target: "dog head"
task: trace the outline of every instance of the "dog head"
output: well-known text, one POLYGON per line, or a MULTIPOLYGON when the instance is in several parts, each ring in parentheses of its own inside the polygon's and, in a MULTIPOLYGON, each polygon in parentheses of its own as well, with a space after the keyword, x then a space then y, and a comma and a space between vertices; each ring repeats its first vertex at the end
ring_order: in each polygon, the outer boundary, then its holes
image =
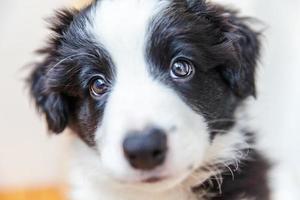
POLYGON ((228 133, 234 124, 234 114, 237 108, 247 97, 255 95, 254 73, 259 51, 258 33, 250 29, 245 23, 244 19, 237 16, 237 13, 219 6, 204 1, 172 0, 99 0, 83 10, 71 10, 58 11, 51 23, 53 34, 46 48, 38 51, 45 56, 44 61, 38 64, 30 77, 31 93, 40 111, 45 114, 49 129, 55 133, 60 133, 67 127, 73 130, 98 156, 101 172, 116 180, 132 184, 137 184, 170 180, 174 183, 179 183, 196 170, 205 165, 235 158, 234 152, 239 136, 228 133))

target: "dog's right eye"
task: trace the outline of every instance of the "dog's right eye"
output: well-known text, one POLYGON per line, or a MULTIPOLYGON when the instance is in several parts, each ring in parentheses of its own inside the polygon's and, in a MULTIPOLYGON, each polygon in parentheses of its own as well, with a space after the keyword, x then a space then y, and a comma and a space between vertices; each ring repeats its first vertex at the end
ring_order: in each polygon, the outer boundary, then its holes
POLYGON ((193 63, 189 60, 185 58, 175 58, 171 65, 170 73, 171 77, 175 80, 188 80, 194 75, 194 71, 195 71, 193 63))
POLYGON ((96 98, 101 96, 106 93, 108 89, 108 85, 106 79, 100 76, 95 78, 91 81, 90 88, 89 87, 90 91, 90 92, 93 97, 97 97, 96 98))

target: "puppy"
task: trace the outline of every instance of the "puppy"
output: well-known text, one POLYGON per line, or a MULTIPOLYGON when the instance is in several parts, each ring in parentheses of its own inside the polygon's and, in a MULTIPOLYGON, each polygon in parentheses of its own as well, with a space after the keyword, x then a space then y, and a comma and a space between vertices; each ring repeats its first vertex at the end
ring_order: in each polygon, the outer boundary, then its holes
POLYGON ((269 164, 254 147, 255 135, 241 116, 244 115, 245 101, 255 96, 255 71, 260 49, 259 34, 248 26, 245 18, 240 18, 236 12, 203 0, 98 0, 82 10, 59 10, 51 21, 51 29, 53 33, 45 48, 38 51, 45 57, 43 61, 37 64, 29 79, 32 95, 40 112, 44 114, 50 131, 61 134, 67 127, 76 135, 70 180, 71 200, 239 200, 269 200, 269 192, 267 176, 269 164))

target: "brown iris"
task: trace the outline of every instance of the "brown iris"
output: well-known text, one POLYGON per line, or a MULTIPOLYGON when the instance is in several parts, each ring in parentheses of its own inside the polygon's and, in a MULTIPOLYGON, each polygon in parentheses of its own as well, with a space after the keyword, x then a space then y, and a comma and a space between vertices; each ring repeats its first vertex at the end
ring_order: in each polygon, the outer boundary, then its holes
POLYGON ((90 91, 91 95, 95 97, 99 97, 106 93, 107 91, 107 84, 105 79, 101 77, 98 77, 94 79, 93 80, 91 83, 90 87, 90 91))
POLYGON ((188 78, 192 76, 194 72, 194 68, 193 64, 189 61, 184 59, 178 59, 173 62, 171 66, 171 71, 170 73, 172 78, 175 79, 184 79, 188 78))

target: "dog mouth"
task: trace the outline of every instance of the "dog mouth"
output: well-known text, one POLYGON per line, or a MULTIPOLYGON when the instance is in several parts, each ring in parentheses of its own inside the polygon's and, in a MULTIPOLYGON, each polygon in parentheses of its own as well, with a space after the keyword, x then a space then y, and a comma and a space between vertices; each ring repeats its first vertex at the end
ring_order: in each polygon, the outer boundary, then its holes
POLYGON ((168 178, 166 177, 160 176, 162 177, 158 176, 154 176, 152 177, 151 177, 144 179, 141 180, 142 183, 146 183, 151 184, 161 182, 166 179, 168 178))
POLYGON ((123 177, 122 179, 118 178, 117 182, 122 185, 119 186, 123 186, 125 185, 129 187, 132 187, 143 190, 162 191, 164 191, 175 187, 180 184, 184 182, 187 177, 189 176, 190 172, 182 173, 174 173, 176 174, 168 172, 170 173, 150 173, 152 174, 147 173, 137 174, 127 177, 123 177))
POLYGON ((127 173, 125 176, 113 176, 112 174, 113 179, 123 185, 134 186, 147 186, 145 187, 151 186, 164 185, 168 186, 171 185, 171 186, 179 183, 184 181, 194 170, 193 170, 189 168, 189 170, 179 171, 174 172, 171 168, 167 168, 167 170, 164 166, 164 168, 157 168, 156 170, 150 171, 131 171, 131 173, 127 173))
POLYGON ((161 183, 170 179, 171 178, 172 178, 171 176, 163 175, 153 175, 149 176, 136 177, 131 179, 124 180, 126 179, 121 180, 119 179, 118 181, 123 184, 136 185, 141 185, 145 184, 149 185, 149 184, 153 185, 161 183))

